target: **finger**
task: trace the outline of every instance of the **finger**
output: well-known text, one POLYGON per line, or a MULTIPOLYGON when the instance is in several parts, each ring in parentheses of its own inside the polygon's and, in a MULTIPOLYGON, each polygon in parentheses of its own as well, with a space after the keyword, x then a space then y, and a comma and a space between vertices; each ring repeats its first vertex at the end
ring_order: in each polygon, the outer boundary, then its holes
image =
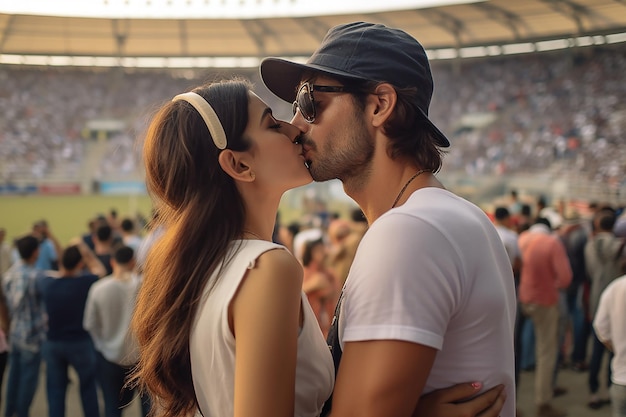
POLYGON ((477 394, 482 387, 482 383, 478 382, 472 382, 468 383, 462 383, 449 387, 437 390, 426 395, 435 397, 442 403, 450 403, 461 402, 477 394))
POLYGON ((506 400, 506 391, 503 386, 499 392, 494 402, 486 408, 479 414, 477 414, 477 417, 496 417, 500 416, 503 407, 506 400))

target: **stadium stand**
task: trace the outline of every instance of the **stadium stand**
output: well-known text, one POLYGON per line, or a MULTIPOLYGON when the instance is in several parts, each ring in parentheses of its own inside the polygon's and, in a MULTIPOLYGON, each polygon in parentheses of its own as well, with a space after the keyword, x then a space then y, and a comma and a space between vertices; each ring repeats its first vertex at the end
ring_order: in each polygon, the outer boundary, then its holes
MULTIPOLYGON (((434 61, 435 93, 430 114, 451 138, 454 144, 445 160, 445 171, 472 176, 486 176, 549 172, 555 176, 576 175, 591 183, 603 184, 615 191, 626 188, 626 149, 623 145, 626 128, 626 85, 622 82, 626 69, 626 44, 608 46, 581 47, 559 51, 448 61, 434 61)), ((255 70, 249 69, 216 72, 195 70, 148 70, 113 68, 63 68, 3 65, 0 70, 0 181, 6 183, 76 180, 87 177, 98 180, 138 179, 142 176, 135 146, 155 105, 201 81, 235 75, 251 78, 262 97, 272 105, 279 117, 290 118, 290 108, 263 89, 255 70)))

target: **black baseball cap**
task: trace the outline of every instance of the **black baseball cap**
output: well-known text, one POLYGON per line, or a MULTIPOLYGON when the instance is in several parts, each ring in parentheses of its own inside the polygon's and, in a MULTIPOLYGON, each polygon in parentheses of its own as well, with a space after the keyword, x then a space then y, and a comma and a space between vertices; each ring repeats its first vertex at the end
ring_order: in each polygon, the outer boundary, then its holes
POLYGON ((260 66, 261 77, 267 88, 280 98, 288 102, 293 102, 303 74, 310 71, 360 81, 370 81, 387 82, 399 88, 417 87, 416 104, 429 126, 434 139, 439 147, 448 147, 450 143, 446 136, 428 119, 428 111, 433 91, 433 81, 429 63, 425 50, 417 40, 402 30, 391 28, 384 25, 364 22, 355 22, 336 26, 330 29, 322 41, 320 46, 304 64, 297 63, 280 58, 271 57, 263 60, 260 66))

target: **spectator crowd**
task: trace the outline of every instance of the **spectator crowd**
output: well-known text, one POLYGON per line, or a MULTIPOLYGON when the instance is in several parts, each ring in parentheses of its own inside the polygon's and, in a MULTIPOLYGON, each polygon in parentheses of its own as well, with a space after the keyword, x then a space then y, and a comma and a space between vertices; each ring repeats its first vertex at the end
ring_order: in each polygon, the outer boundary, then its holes
MULTIPOLYGON (((626 129, 626 87, 622 81, 626 69, 626 46, 618 44, 551 52, 449 61, 434 61, 435 89, 431 111, 432 118, 452 140, 453 144, 445 163, 447 170, 465 172, 470 175, 510 174, 541 171, 560 161, 563 169, 574 170, 588 178, 618 187, 623 186, 626 178, 626 147, 622 146, 626 129)), ((264 100, 270 104, 279 118, 290 118, 290 107, 264 90, 255 69, 245 69, 211 72, 196 70, 83 69, 44 67, 2 66, 0 70, 0 183, 20 178, 43 179, 58 166, 80 166, 85 155, 85 138, 93 133, 85 130, 91 120, 120 120, 124 127, 110 133, 111 143, 93 174, 106 180, 107 175, 132 172, 139 168, 132 156, 136 138, 142 133, 147 117, 157 104, 204 80, 239 74, 252 80, 264 100)), ((71 175, 81 171, 75 168, 66 171, 71 175)))

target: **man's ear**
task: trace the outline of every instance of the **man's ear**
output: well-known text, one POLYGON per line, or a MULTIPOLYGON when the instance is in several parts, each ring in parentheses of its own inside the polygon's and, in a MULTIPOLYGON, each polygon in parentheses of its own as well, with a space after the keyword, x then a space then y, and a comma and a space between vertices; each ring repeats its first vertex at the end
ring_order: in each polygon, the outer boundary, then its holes
POLYGON ((251 182, 256 178, 251 168, 248 164, 242 153, 233 151, 229 149, 223 149, 218 156, 218 161, 222 169, 231 177, 236 180, 244 182, 251 182))
POLYGON ((397 100, 397 93, 391 84, 387 83, 381 83, 375 88, 374 94, 370 95, 374 101, 374 109, 372 117, 372 123, 374 127, 381 127, 389 119, 395 108, 397 100))

